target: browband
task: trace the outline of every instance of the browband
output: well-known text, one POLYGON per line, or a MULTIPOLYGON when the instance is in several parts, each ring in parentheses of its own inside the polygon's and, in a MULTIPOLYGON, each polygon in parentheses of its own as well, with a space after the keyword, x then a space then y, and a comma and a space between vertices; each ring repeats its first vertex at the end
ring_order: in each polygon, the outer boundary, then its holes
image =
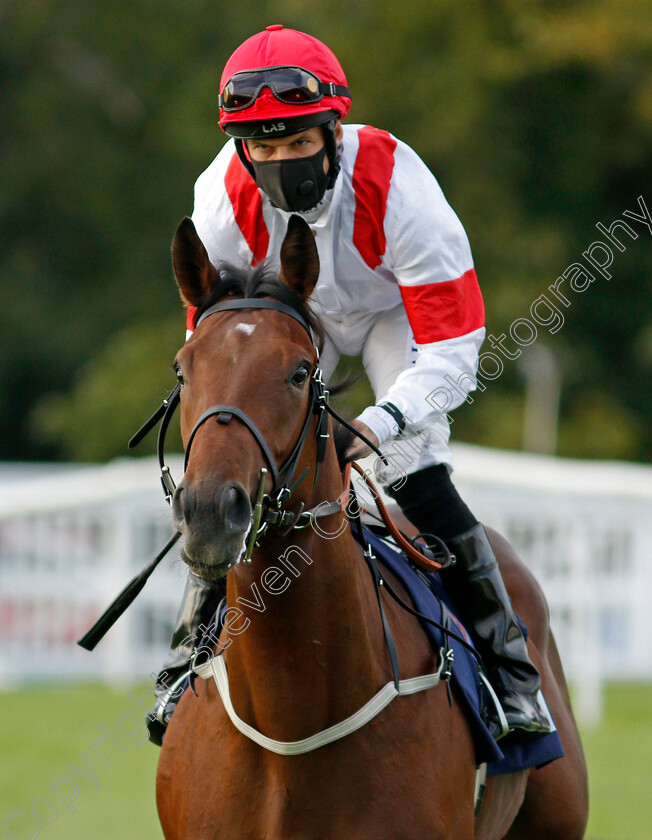
POLYGON ((195 327, 196 328, 208 317, 218 312, 228 310, 265 309, 274 310, 288 315, 296 320, 305 329, 312 340, 312 335, 309 324, 294 308, 275 300, 259 298, 245 298, 241 299, 228 300, 218 303, 210 307, 203 312, 197 321, 195 327))

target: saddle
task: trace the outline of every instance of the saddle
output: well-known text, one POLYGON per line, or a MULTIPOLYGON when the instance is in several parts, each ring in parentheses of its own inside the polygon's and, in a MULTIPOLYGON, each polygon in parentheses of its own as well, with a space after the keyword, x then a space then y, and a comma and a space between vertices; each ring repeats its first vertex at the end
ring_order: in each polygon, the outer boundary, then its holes
MULTIPOLYGON (((540 697, 541 704, 550 719, 552 731, 535 739, 521 738, 515 732, 497 742, 492 736, 485 722, 488 710, 495 708, 502 715, 499 701, 488 680, 480 659, 475 653, 471 637, 455 613, 455 607, 438 574, 419 567, 397 546, 393 537, 379 520, 367 512, 362 515, 364 540, 371 549, 380 566, 400 582, 410 598, 412 610, 417 615, 434 650, 449 659, 444 674, 448 674, 449 701, 454 703, 454 698, 463 706, 472 731, 478 765, 487 762, 487 776, 502 775, 535 767, 539 768, 564 755, 562 744, 544 698, 540 697)), ((521 622, 525 635, 528 628, 521 622)))

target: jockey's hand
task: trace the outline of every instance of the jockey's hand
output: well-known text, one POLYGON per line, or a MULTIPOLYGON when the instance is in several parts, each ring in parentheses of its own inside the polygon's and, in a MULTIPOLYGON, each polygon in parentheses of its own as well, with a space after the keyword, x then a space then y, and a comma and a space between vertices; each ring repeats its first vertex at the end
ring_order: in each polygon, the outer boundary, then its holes
MULTIPOLYGON (((353 460, 357 460, 371 454, 373 450, 360 438, 355 437, 352 443, 346 451, 345 456, 347 461, 353 460)), ((378 438, 365 424, 358 420, 354 420, 351 425, 358 430, 374 444, 374 446, 378 446, 378 438)))

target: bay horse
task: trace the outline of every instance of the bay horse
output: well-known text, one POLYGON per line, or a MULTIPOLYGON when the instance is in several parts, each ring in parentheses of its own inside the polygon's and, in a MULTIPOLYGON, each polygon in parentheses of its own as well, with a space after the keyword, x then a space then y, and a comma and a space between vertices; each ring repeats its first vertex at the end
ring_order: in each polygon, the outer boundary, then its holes
MULTIPOLYGON (((247 272, 212 264, 189 218, 180 223, 173 242, 173 267, 184 304, 198 307, 197 328, 178 354, 174 364, 181 387, 181 428, 186 454, 186 471, 173 496, 173 519, 184 538, 183 559, 194 573, 212 581, 226 577, 229 612, 217 646, 228 671, 231 702, 240 719, 269 739, 286 743, 305 740, 356 714, 391 678, 392 672, 374 582, 340 506, 331 505, 345 490, 336 452, 319 412, 318 352, 308 332, 320 330, 307 302, 318 278, 319 262, 313 235, 303 219, 292 216, 282 247, 280 277, 260 266, 247 272), (277 517, 254 547, 261 500, 277 517), (327 503, 321 529, 297 525, 322 503, 327 503)), ((529 628, 530 654, 541 672, 544 692, 562 739, 566 756, 540 769, 489 778, 481 810, 474 819, 475 756, 470 730, 459 703, 450 704, 441 685, 394 700, 360 729, 311 751, 288 756, 259 745, 232 724, 214 681, 199 679, 183 694, 164 739, 157 772, 157 807, 166 840, 472 840, 578 840, 584 836, 587 813, 586 768, 560 662, 549 628, 547 607, 539 587, 502 537, 490 534, 515 606, 529 628)), ((380 599, 398 651, 402 678, 436 673, 439 661, 418 622, 381 591, 380 599)))

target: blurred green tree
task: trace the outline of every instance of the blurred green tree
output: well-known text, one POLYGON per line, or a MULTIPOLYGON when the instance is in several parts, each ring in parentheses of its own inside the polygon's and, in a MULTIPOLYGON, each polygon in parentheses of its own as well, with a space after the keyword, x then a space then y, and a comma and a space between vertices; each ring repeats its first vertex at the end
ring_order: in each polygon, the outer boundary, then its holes
MULTIPOLYGON (((235 7, 202 0, 182 5, 148 0, 88 5, 75 0, 30 0, 0 6, 0 105, 4 117, 0 141, 4 165, 0 204, 0 282, 5 292, 0 321, 6 349, 0 357, 0 458, 107 458, 124 452, 123 419, 132 412, 137 424, 148 415, 167 386, 150 371, 182 336, 183 320, 169 266, 168 243, 179 218, 192 209, 192 183, 225 139, 216 125, 218 81, 224 61, 238 42, 273 21, 315 33, 338 52, 355 98, 349 120, 385 127, 412 145, 431 167, 468 230, 486 302, 488 330, 499 336, 517 318, 528 316, 530 305, 600 235, 595 223, 609 224, 646 193, 652 171, 652 17, 649 3, 638 0, 569 0, 565 2, 494 0, 394 3, 389 0, 261 0, 243 0, 235 7), (105 406, 88 424, 79 423, 91 398, 105 406)), ((558 453, 572 455, 649 459, 652 454, 652 292, 649 281, 652 258, 649 233, 639 224, 639 238, 614 260, 613 280, 597 282, 566 309, 563 329, 545 339, 558 361, 562 379, 558 453)), ((455 414, 454 438, 502 446, 521 446, 524 384, 519 363, 506 363, 504 375, 455 414)), ((361 384, 348 395, 349 411, 353 415, 370 396, 361 384)))

